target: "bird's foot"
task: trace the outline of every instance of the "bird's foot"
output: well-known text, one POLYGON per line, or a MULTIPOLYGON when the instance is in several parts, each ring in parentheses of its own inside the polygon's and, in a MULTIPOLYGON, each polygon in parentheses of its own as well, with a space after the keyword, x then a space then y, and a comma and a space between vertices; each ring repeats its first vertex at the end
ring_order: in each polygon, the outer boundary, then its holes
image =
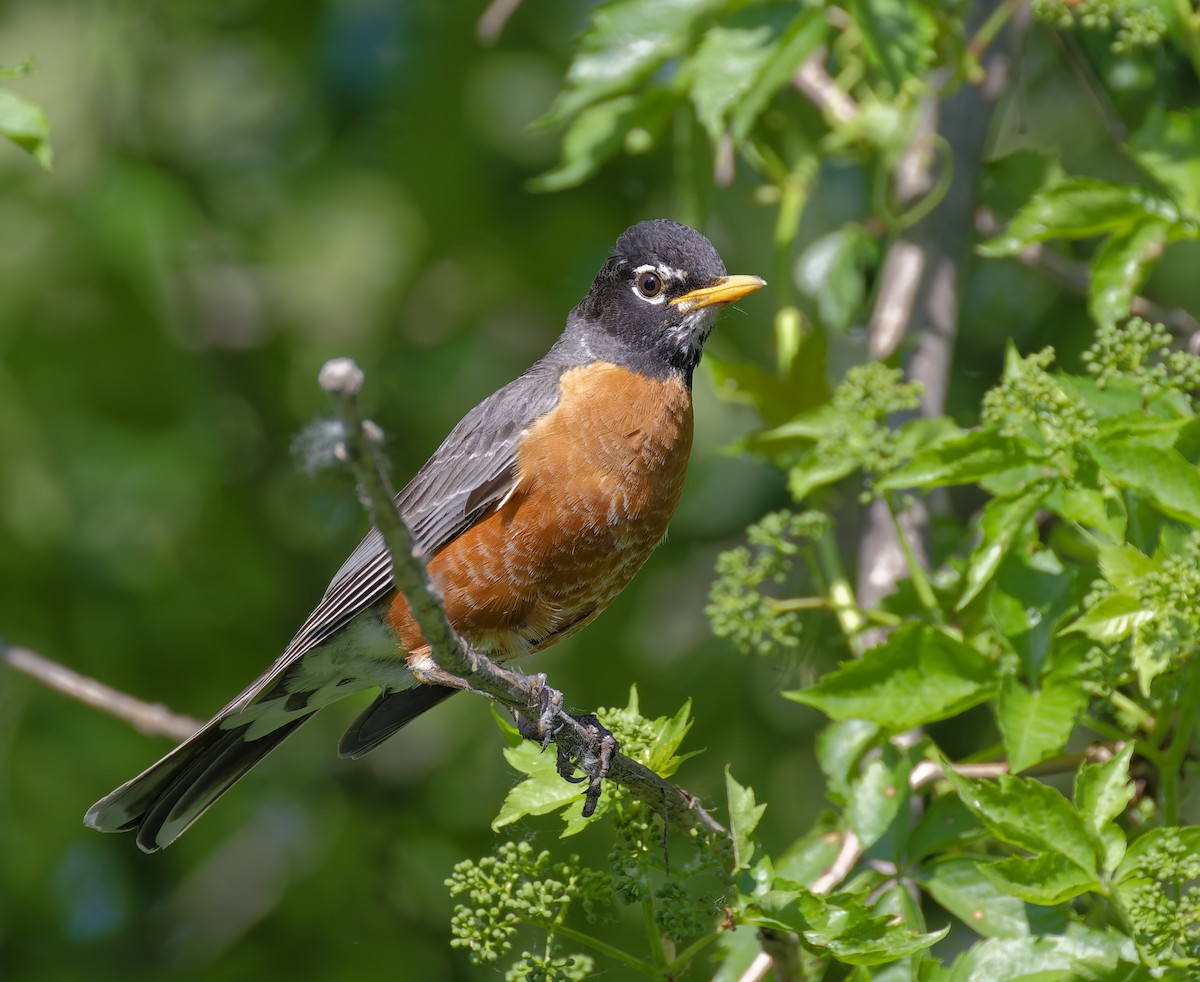
POLYGON ((544 751, 562 726, 558 720, 563 704, 563 696, 561 692, 548 686, 545 674, 541 673, 531 677, 534 684, 534 693, 540 704, 539 714, 535 721, 528 720, 518 713, 513 714, 518 731, 523 738, 538 742, 544 751))
POLYGON ((577 761, 572 761, 560 743, 557 748, 557 771, 564 779, 573 783, 588 782, 582 814, 586 818, 593 814, 598 804, 603 780, 608 774, 613 757, 619 749, 618 741, 599 721, 595 715, 586 714, 570 717, 584 729, 586 735, 577 761), (581 770, 583 777, 574 777, 575 769, 581 770))

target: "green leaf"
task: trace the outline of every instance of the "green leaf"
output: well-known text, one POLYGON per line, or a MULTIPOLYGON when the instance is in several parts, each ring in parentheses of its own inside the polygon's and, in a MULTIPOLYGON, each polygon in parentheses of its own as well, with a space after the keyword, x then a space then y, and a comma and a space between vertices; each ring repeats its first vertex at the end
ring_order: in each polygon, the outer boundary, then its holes
POLYGON ((843 798, 849 788, 849 779, 851 771, 858 763, 864 753, 876 743, 880 730, 877 724, 862 719, 849 719, 830 723, 817 735, 815 748, 818 763, 827 780, 829 791, 843 798))
POLYGON ((739 145, 747 138, 754 124, 765 110, 776 93, 785 88, 790 89, 795 70, 824 42, 828 30, 822 9, 813 7, 800 11, 787 27, 780 38, 769 46, 767 58, 760 67, 756 78, 733 108, 731 126, 734 139, 739 145))
POLYGON ((980 254, 992 257, 1012 255, 1035 243, 1057 238, 1090 238, 1126 228, 1148 217, 1157 216, 1170 222, 1179 218, 1174 206, 1144 189, 1132 185, 1114 184, 1096 179, 1075 177, 1066 179, 1039 191, 1023 205, 1003 234, 978 246, 980 254))
POLYGON ((560 125, 596 103, 640 86, 663 64, 686 53, 693 34, 708 17, 725 6, 725 0, 610 0, 592 9, 590 24, 578 42, 576 55, 567 73, 567 86, 538 126, 545 127, 560 125))
POLYGON ((750 29, 717 27, 707 30, 696 50, 680 71, 681 78, 688 88, 698 119, 714 145, 719 143, 727 127, 729 118, 752 88, 774 47, 769 26, 750 29))
POLYGON ((951 857, 929 865, 918 878, 919 884, 943 907, 976 932, 986 937, 1020 937, 1030 934, 1030 926, 1024 902, 999 888, 981 872, 978 858, 951 857))
POLYGON ((1131 741, 1112 760, 1097 764, 1083 764, 1076 775, 1074 801, 1099 853, 1104 857, 1103 870, 1109 874, 1122 859, 1125 849, 1124 834, 1113 824, 1137 792, 1129 776, 1129 767, 1135 745, 1131 741), (1117 832, 1120 837, 1115 849, 1113 832, 1117 832))
POLYGON ((509 764, 527 777, 509 791, 492 825, 494 832, 527 816, 550 814, 583 797, 583 787, 564 781, 557 771, 553 753, 545 754, 535 742, 526 740, 519 745, 506 749, 504 755, 509 764))
POLYGON ((859 312, 866 294, 866 265, 873 251, 873 244, 859 224, 851 222, 811 243, 801 254, 795 263, 794 278, 798 289, 816 302, 820 321, 827 329, 843 333, 848 329, 859 312))
MULTIPOLYGON (((658 719, 653 722, 656 732, 655 738, 641 762, 661 777, 669 777, 676 772, 680 764, 700 752, 696 751, 677 757, 676 752, 692 726, 691 712, 692 704, 689 698, 670 720, 658 719)), ((631 692, 631 708, 636 711, 636 687, 631 692)))
POLYGON ((1098 889, 1100 885, 1095 873, 1090 873, 1063 855, 1055 853, 1044 853, 1033 858, 1014 857, 982 866, 980 871, 1000 890, 1029 903, 1047 906, 1057 904, 1098 889))
POLYGON ((922 933, 891 915, 878 916, 876 911, 866 903, 864 895, 846 892, 821 897, 796 884, 797 897, 792 908, 779 912, 778 917, 767 920, 751 917, 748 922, 795 931, 801 938, 806 948, 849 965, 876 965, 886 963, 932 946, 948 932, 949 927, 934 933, 922 933))
POLYGON ((41 108, 9 90, 0 89, 0 136, 5 137, 30 154, 47 171, 52 168, 53 156, 49 141, 50 134, 49 119, 41 108))
POLYGON ((1107 476, 1117 483, 1135 490, 1162 513, 1200 528, 1200 472, 1175 449, 1166 449, 1125 441, 1103 444, 1088 441, 1085 446, 1107 476))
POLYGON ((1056 754, 1064 747, 1088 701, 1088 697, 1075 676, 1064 677, 1053 673, 1043 678, 1040 690, 1030 691, 1014 677, 1007 678, 999 699, 998 721, 1010 767, 1015 774, 1056 754))
POLYGON ((754 435, 746 441, 747 449, 765 452, 776 452, 783 449, 803 447, 816 442, 827 436, 838 422, 838 416, 831 406, 826 404, 803 413, 777 426, 754 435))
POLYGON ((534 192, 552 192, 578 186, 598 171, 602 164, 622 149, 626 134, 636 120, 645 115, 645 104, 633 96, 622 96, 585 108, 574 117, 562 141, 562 161, 558 166, 527 182, 527 187, 534 192))
POLYGON ((1038 549, 1028 554, 1010 554, 1002 564, 995 578, 995 588, 990 598, 989 611, 999 631, 1018 654, 1027 678, 1034 679, 1039 677, 1050 653, 1059 623, 1074 607, 1074 568, 1069 572, 1053 551, 1038 549))
POLYGON ((1016 442, 1002 437, 994 430, 977 429, 966 432, 959 438, 945 440, 918 452, 906 464, 877 481, 875 486, 880 490, 887 491, 926 487, 937 487, 976 483, 985 478, 1024 464, 1028 458, 1016 442))
POLYGON ((1100 533, 1112 543, 1124 542, 1128 518, 1127 510, 1119 492, 1079 486, 1073 487, 1055 484, 1044 501, 1044 507, 1058 515, 1064 520, 1100 533))
POLYGON ((896 732, 952 716, 991 698, 999 690, 993 664, 972 647, 928 626, 912 623, 892 633, 885 642, 865 652, 861 659, 846 664, 808 689, 783 693, 786 697, 821 710, 833 719, 866 719, 896 732))
POLYGON ((1153 264, 1160 256, 1170 229, 1168 223, 1156 217, 1146 217, 1132 223, 1129 227, 1117 230, 1100 244, 1092 258, 1089 294, 1089 312, 1099 325, 1109 327, 1130 317, 1133 299, 1149 274, 1153 264))
POLYGON ((798 464, 789 471, 788 480, 788 489, 794 500, 798 503, 802 502, 815 490, 835 483, 856 471, 860 465, 851 457, 840 457, 830 460, 822 460, 814 454, 809 454, 804 462, 798 464))
POLYGON ((851 0, 846 5, 846 10, 859 26, 870 61, 882 72, 895 94, 908 81, 921 73, 934 57, 938 27, 931 10, 924 4, 915 0, 851 0))
POLYGON ((818 818, 812 829, 785 849, 774 863, 776 877, 799 883, 811 883, 832 865, 841 848, 843 827, 839 819, 826 810, 818 818))
POLYGON ((1120 965, 1133 973, 1140 959, 1131 939, 1113 930, 1102 932, 1071 923, 1064 934, 988 940, 976 944, 959 956, 953 965, 948 982, 1034 982, 1092 982, 1129 982, 1133 978, 1149 978, 1143 975, 1113 974, 1120 965))
POLYGON ((1176 203, 1194 218, 1200 216, 1200 111, 1193 109, 1179 112, 1165 111, 1159 106, 1152 105, 1148 108, 1142 125, 1129 141, 1127 149, 1144 170, 1169 192, 1176 203))
POLYGON ((918 861, 953 847, 960 846, 980 838, 985 833, 978 819, 966 806, 956 794, 945 794, 930 803, 909 835, 906 845, 906 853, 911 860, 918 861))
POLYGON ((1064 629, 1064 632, 1079 632, 1098 642, 1108 644, 1117 643, 1129 637, 1138 625, 1153 620, 1156 615, 1153 609, 1146 607, 1136 597, 1123 593, 1115 593, 1105 597, 1064 629))
POLYGON ((741 786, 732 776, 729 768, 726 767, 726 786, 729 812, 730 830, 733 839, 735 863, 735 869, 748 869, 755 847, 753 833, 767 806, 756 802, 753 789, 741 786))
POLYGON ((1033 852, 1060 854, 1094 879, 1096 871, 1096 856, 1081 815, 1059 792, 1035 780, 1005 774, 993 781, 972 781, 957 774, 947 766, 947 776, 964 802, 984 823, 995 836, 1003 841, 1033 852))
POLYGON ((869 849, 885 834, 908 799, 908 777, 910 768, 906 759, 900 757, 890 762, 880 758, 870 761, 856 780, 852 782, 845 811, 846 819, 864 850, 869 849))
POLYGON ((964 590, 956 605, 956 610, 962 610, 988 585, 1015 542, 1035 515, 1049 491, 1045 486, 1040 486, 1015 498, 992 498, 984 508, 980 520, 981 542, 972 553, 964 577, 964 590))
POLYGON ((1128 543, 1121 543, 1102 548, 1099 553, 1099 564, 1101 572, 1107 581, 1119 590, 1130 593, 1137 593, 1143 579, 1157 570, 1155 561, 1128 543))

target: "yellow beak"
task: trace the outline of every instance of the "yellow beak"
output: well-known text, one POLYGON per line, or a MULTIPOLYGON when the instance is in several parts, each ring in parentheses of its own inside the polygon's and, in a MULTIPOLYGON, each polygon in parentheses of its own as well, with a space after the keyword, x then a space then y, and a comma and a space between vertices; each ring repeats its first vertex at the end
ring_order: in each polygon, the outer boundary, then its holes
POLYGON ((693 290, 669 302, 685 312, 704 307, 719 305, 723 306, 736 301, 766 286, 766 281, 758 276, 746 275, 729 275, 721 278, 711 285, 693 290))

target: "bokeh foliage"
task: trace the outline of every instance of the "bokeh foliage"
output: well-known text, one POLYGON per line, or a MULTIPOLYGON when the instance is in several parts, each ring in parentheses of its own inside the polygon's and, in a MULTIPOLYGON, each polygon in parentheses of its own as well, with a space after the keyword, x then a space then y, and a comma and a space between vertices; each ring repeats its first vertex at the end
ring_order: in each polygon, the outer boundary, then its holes
MULTIPOLYGON (((746 660, 710 634, 703 612, 717 555, 755 521, 768 568, 754 585, 727 583, 743 599, 832 532, 777 510, 816 489, 852 557, 859 468, 878 478, 980 418, 983 391, 1001 382, 984 422, 1023 453, 1054 437, 1050 463, 1075 466, 1081 433, 1027 431, 1084 401, 1027 354, 1053 343, 1062 365, 1081 374, 1096 320, 1112 329, 1139 291, 1196 311, 1194 163, 1195 27, 1164 6, 1042 5, 1017 54, 1019 82, 995 119, 978 199, 1013 223, 986 251, 966 257, 950 418, 898 438, 884 420, 913 396, 872 368, 830 387, 864 357, 862 327, 885 247, 923 212, 892 198, 889 176, 907 145, 931 68, 972 82, 963 5, 862 0, 829 11, 816 4, 619 0, 600 5, 525 0, 494 46, 476 40, 477 7, 450 3, 232 4, 11 0, 0 13, 0 66, 37 58, 34 73, 1 84, 53 121, 54 171, 49 176, 14 145, 0 154, 0 632, 127 691, 205 717, 275 656, 365 524, 345 478, 303 475, 288 445, 324 406, 313 380, 326 357, 349 353, 367 368, 370 410, 386 431, 398 481, 413 471, 468 406, 524 368, 548 346, 618 232, 637 218, 667 215, 704 227, 735 271, 767 275, 773 288, 724 317, 697 385, 697 441, 691 477, 671 538, 606 616, 535 664, 584 708, 623 705, 634 681, 646 716, 672 720, 690 698, 693 726, 682 749, 708 748, 674 778, 710 802, 729 803, 741 878, 771 857, 780 882, 810 883, 832 859, 820 788, 883 841, 900 803, 879 804, 913 764, 912 753, 889 751, 856 770, 880 730, 839 722, 813 744, 824 717, 777 695, 809 684, 847 650, 845 617, 754 603, 750 643, 776 657, 746 660), (824 115, 790 86, 791 72, 823 43, 859 113, 852 121, 824 115), (1088 298, 1005 256, 1047 239, 1097 272, 1088 298), (1020 411, 1040 396, 1050 401, 1033 421, 1020 411)), ((337 761, 332 747, 355 707, 323 713, 169 852, 147 860, 125 838, 84 832, 82 809, 167 748, 10 674, 0 677, 0 974, 31 978, 492 977, 450 947, 453 900, 441 884, 463 858, 495 854, 537 885, 574 874, 540 852, 499 852, 490 825, 516 780, 484 703, 461 696, 361 763, 337 761)), ((1016 746, 977 705, 998 695, 987 668, 933 624, 898 631, 888 649, 897 658, 933 651, 944 674, 938 745, 957 756, 1016 746)), ((856 894, 782 896, 776 928, 794 931, 799 906, 814 951, 860 958, 904 948, 888 918, 914 915, 902 889, 872 912, 856 894), (856 951, 837 932, 846 920, 868 925, 856 951)), ((958 917, 984 901, 999 921, 969 958, 1016 965, 1012 931, 1063 931, 950 861, 934 868, 926 892, 958 917)), ((890 614, 917 620, 987 595, 1006 573, 976 554, 971 598, 939 579, 905 584, 890 614)), ((1112 767, 1055 803, 1087 849, 1123 792, 1112 767)), ((1165 885, 1191 879, 1184 845, 1163 834, 1145 842, 1165 885)), ((938 560, 969 543, 965 521, 987 498, 975 487, 954 501, 938 560)), ((1153 598, 1115 580, 1110 593, 1163 610, 1162 629, 1193 630, 1171 611, 1170 571, 1153 598)), ((1039 503, 988 509, 1010 549, 1039 503)), ((604 868, 611 842, 591 828, 571 841, 587 867, 604 868)), ((1045 636, 1019 640, 1025 682, 1069 668, 1037 661, 1045 636)), ((1120 678, 1147 685, 1174 665, 1149 650, 1120 678)), ((721 940, 730 967, 758 948, 749 924, 721 940)), ((1155 904, 1150 885, 1103 868, 1133 906, 1155 904)), ((999 805, 970 819, 1029 849, 999 805)), ((517 814, 504 834, 542 836, 560 824, 517 814)), ((912 832, 924 858, 947 846, 931 819, 912 832)), ((1056 618, 1080 597, 1081 589, 1032 599, 1056 618)), ((1078 938, 1044 943, 1043 965, 1067 958, 1078 938)), ((654 840, 655 819, 630 811, 625 828, 654 840)), ((828 710, 845 668, 807 700, 828 710)), ((1012 577, 1044 584, 1056 571, 1036 564, 1012 577)), ((1062 735, 1063 728, 1021 749, 1031 761, 1062 735)), ((639 916, 619 913, 613 936, 641 930, 639 916)), ((940 718, 915 704, 896 727, 940 718)), ((1032 712, 1009 684, 1007 713, 1032 712)), ((544 919, 558 912, 544 897, 526 908, 544 919)), ((1126 465, 1129 486, 1155 481, 1126 465)), ((956 931, 944 956, 972 942, 956 931)))

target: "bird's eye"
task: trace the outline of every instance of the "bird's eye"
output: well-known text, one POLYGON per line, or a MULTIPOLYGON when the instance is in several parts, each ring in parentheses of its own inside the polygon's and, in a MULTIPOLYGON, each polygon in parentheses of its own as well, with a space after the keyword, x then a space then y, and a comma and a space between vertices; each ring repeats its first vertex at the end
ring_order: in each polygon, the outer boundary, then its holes
POLYGON ((663 281, 661 275, 652 270, 645 270, 638 275, 637 282, 637 287, 642 296, 648 298, 653 298, 658 296, 662 293, 663 287, 663 281))

